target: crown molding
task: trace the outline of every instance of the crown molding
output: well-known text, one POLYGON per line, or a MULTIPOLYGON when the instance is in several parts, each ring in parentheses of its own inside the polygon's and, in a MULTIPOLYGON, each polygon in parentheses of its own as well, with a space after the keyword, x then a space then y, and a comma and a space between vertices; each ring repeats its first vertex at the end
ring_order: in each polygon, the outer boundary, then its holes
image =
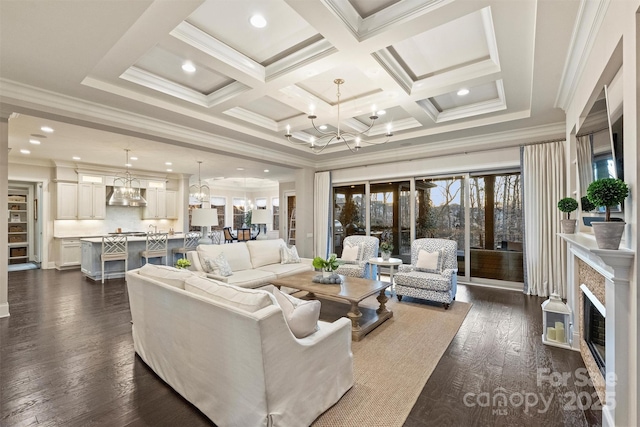
POLYGON ((571 104, 576 91, 577 86, 582 76, 590 53, 592 49, 610 3, 610 0, 581 0, 580 5, 570 41, 569 50, 563 71, 557 96, 553 107, 560 108, 565 111, 571 104))
MULTIPOLYGON (((239 140, 221 136, 152 118, 147 116, 64 95, 0 78, 0 93, 2 93, 2 104, 16 108, 21 112, 25 109, 34 110, 55 115, 69 119, 72 124, 79 120, 120 129, 125 133, 132 132, 142 135, 138 137, 156 140, 179 141, 193 145, 200 149, 207 149, 230 155, 256 159, 256 146, 239 140)), ((276 164, 285 164, 281 153, 261 145, 258 158, 276 164)), ((286 165, 292 167, 315 167, 315 161, 292 154, 286 154, 286 165)), ((176 112, 213 124, 211 117, 186 109, 182 109, 176 112)), ((226 124, 214 122, 222 126, 226 124)), ((102 82, 105 86, 110 83, 102 82)), ((104 89, 111 93, 111 89, 104 89)))

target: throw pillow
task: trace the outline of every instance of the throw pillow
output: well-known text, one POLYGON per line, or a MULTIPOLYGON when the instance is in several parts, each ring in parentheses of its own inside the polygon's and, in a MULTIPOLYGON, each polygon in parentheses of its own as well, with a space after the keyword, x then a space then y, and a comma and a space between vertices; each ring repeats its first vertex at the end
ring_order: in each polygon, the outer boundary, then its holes
POLYGON ((318 328, 317 324, 319 317, 321 305, 320 301, 316 300, 301 300, 285 293, 276 288, 272 290, 275 298, 283 312, 286 321, 291 331, 296 338, 303 338, 315 332, 318 328))
POLYGON ((418 259, 416 263, 416 270, 430 273, 434 273, 438 274, 441 273, 442 266, 443 252, 442 250, 438 250, 433 252, 429 252, 423 249, 420 249, 418 255, 418 259))
POLYGON ((345 243, 341 257, 341 260, 347 263, 351 264, 355 264, 359 262, 361 254, 361 245, 352 245, 349 243, 345 243))
POLYGON ((301 261, 296 248, 294 244, 291 248, 288 248, 283 244, 280 249, 281 251, 281 264, 285 264, 300 263, 301 261))
POLYGON ((214 258, 207 257, 205 256, 201 261, 205 272, 220 276, 226 277, 231 276, 233 272, 223 252, 214 258))

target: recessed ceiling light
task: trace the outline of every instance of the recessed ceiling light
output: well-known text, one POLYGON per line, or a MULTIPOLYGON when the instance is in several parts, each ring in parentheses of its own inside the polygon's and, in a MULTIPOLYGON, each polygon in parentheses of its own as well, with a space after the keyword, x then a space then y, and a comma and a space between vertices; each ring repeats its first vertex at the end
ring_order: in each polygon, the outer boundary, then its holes
POLYGON ((167 172, 172 172, 173 170, 169 168, 170 169, 166 169, 167 172))
POLYGON ((196 67, 193 64, 193 63, 186 61, 188 62, 183 63, 182 67, 182 70, 188 73, 193 73, 196 71, 196 67))
POLYGON ((241 171, 243 171, 245 169, 241 167, 237 167, 236 170, 241 171))
POLYGON ((269 169, 264 169, 264 172, 267 173, 269 172, 269 169))
POLYGON ((31 152, 29 150, 25 149, 22 149, 19 151, 23 154, 30 154, 31 152))
POLYGON ((29 139, 29 142, 32 144, 36 145, 40 145, 41 143, 42 142, 36 139, 29 139))
POLYGON ((262 15, 256 14, 251 17, 250 20, 251 25, 257 28, 263 28, 267 25, 267 21, 266 20, 262 15))
POLYGON ((42 126, 40 129, 44 132, 50 133, 54 132, 54 129, 48 126, 42 126))
POLYGON ((384 115, 386 114, 386 110, 379 110, 378 112, 377 110, 377 115, 379 116, 384 115))
POLYGON ((81 157, 77 156, 73 156, 72 159, 75 160, 81 160, 81 157))
POLYGON ((172 165, 172 162, 165 162, 165 165, 170 166, 172 165))
POLYGON ((465 88, 461 89, 457 92, 458 97, 459 96, 464 96, 468 94, 469 94, 469 90, 465 88))
POLYGON ((132 167, 132 164, 128 163, 126 163, 125 166, 128 167, 132 167))
POLYGON ((135 160, 133 161, 138 160, 138 157, 133 156, 129 158, 131 159, 129 160, 135 160))
POLYGON ((325 130, 327 129, 327 126, 325 125, 322 125, 318 127, 320 128, 318 129, 325 130))

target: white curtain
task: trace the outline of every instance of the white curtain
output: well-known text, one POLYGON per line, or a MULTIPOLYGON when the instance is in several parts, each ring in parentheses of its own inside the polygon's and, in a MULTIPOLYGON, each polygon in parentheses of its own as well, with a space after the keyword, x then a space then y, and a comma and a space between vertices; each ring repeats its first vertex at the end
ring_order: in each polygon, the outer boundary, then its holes
POLYGON ((580 195, 585 196, 588 185, 593 181, 593 174, 592 159, 593 155, 592 151, 592 140, 591 135, 585 135, 576 137, 577 158, 578 176, 580 188, 580 195))
POLYGON ((330 224, 331 212, 330 214, 331 202, 330 198, 331 192, 331 182, 330 171, 318 172, 315 175, 315 179, 314 222, 314 252, 315 256, 319 256, 325 258, 328 256, 328 250, 330 246, 330 224))
POLYGON ((554 292, 566 298, 566 274, 565 245, 557 235, 560 230, 560 222, 562 214, 557 207, 558 201, 565 196, 566 186, 566 171, 564 141, 526 146, 522 148, 522 173, 524 186, 525 232, 525 293, 532 295, 547 296, 554 292))

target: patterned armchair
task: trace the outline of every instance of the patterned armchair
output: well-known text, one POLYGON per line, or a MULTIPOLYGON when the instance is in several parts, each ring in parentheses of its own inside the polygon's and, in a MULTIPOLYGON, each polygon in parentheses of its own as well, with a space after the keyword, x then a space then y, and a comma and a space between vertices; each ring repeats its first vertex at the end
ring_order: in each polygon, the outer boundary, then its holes
POLYGON ((352 277, 356 277, 374 279, 377 277, 377 266, 374 266, 374 272, 370 271, 369 259, 378 256, 379 239, 376 237, 357 235, 353 235, 345 238, 343 242, 343 248, 348 245, 355 246, 362 245, 362 248, 360 252, 359 260, 355 263, 347 263, 340 265, 336 271, 339 274, 352 277))
POLYGON ((396 295, 399 301, 405 296, 407 296, 444 303, 443 307, 447 310, 451 302, 455 299, 457 284, 457 242, 452 240, 429 238, 415 239, 411 247, 411 265, 402 265, 394 276, 396 295), (434 264, 426 267, 422 262, 418 262, 421 250, 427 251, 423 255, 421 261, 428 257, 434 261, 434 252, 441 251, 434 264))

